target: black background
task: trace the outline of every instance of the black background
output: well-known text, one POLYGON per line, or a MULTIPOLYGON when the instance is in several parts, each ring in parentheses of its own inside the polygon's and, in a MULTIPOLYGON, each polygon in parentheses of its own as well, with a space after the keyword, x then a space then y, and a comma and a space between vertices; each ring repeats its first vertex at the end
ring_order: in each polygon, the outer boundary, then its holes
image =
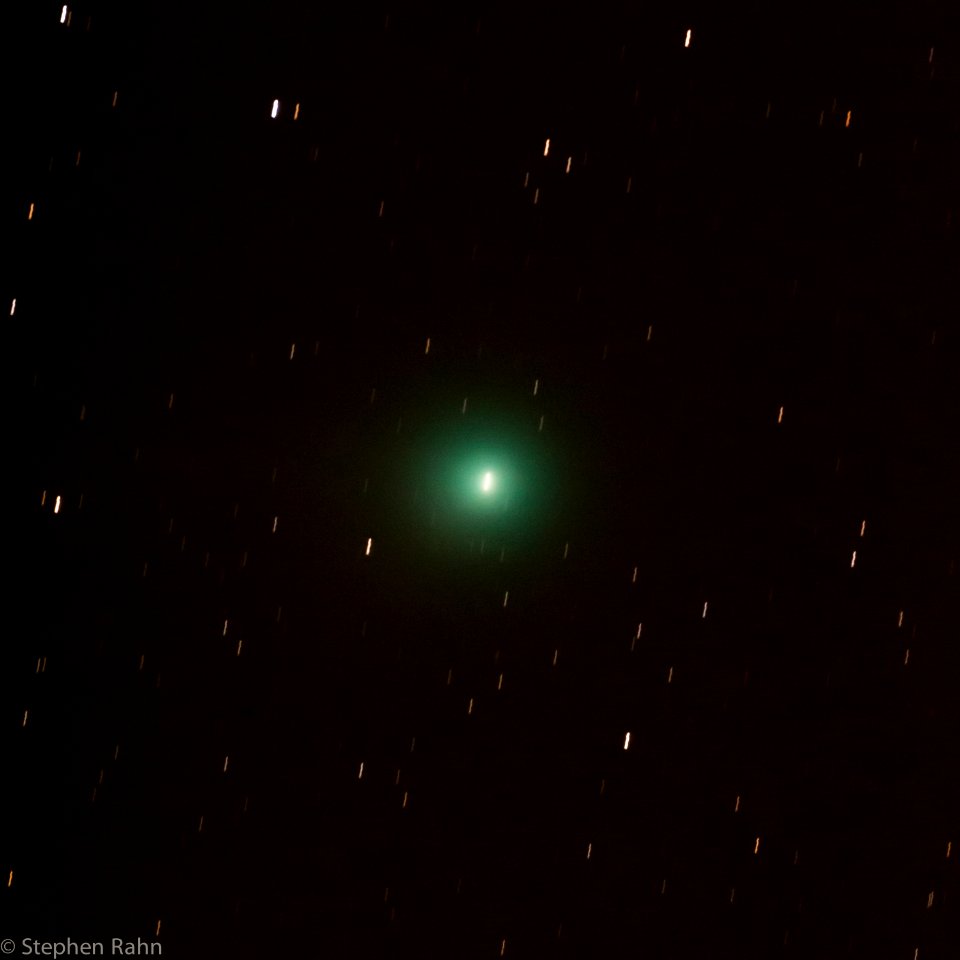
POLYGON ((6 223, 13 239, 3 281, 12 424, 8 452, 15 518, 4 659, 0 937, 66 940, 161 939, 165 956, 665 957, 954 957, 958 954, 957 573, 960 489, 957 274, 960 67, 951 4, 746 6, 530 5, 395 9, 286 3, 113 6, 37 4, 4 37, 16 75, 10 100, 6 223), (494 531, 463 521, 462 537, 436 536, 419 469, 474 431, 502 430, 519 455, 539 462, 542 509, 494 531))

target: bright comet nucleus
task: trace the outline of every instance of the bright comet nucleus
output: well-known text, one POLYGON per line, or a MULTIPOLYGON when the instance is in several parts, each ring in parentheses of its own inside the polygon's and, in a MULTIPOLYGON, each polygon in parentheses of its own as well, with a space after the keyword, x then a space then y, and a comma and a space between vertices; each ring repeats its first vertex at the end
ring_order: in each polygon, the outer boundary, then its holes
POLYGON ((483 475, 481 483, 481 488, 484 493, 488 493, 492 491, 494 484, 494 477, 492 471, 486 471, 483 475))

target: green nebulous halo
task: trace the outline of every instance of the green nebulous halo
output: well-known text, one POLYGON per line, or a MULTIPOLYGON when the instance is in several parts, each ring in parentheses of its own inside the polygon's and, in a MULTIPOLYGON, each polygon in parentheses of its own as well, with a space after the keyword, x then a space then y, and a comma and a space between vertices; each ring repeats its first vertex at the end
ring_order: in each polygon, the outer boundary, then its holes
POLYGON ((542 435, 537 432, 535 419, 511 413, 464 422, 437 423, 420 433, 411 452, 410 466, 419 492, 417 511, 435 533, 456 539, 488 536, 505 538, 510 541, 538 541, 555 515, 558 480, 542 435))
POLYGON ((508 509, 515 502, 518 489, 522 489, 525 477, 515 469, 511 462, 509 452, 494 454, 484 451, 455 451, 450 451, 450 460, 440 475, 442 498, 451 509, 470 512, 508 509))

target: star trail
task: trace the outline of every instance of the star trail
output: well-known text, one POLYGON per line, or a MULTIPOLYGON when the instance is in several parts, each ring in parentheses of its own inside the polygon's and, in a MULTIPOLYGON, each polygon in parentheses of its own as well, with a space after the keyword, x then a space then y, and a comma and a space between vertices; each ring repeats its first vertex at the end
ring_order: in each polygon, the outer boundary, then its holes
POLYGON ((944 960, 960 955, 960 763, 960 589, 960 257, 960 22, 948 3, 783 7, 488 5, 440 9, 250 1, 224 7, 19 3, 5 216, 12 242, 2 283, 14 428, 7 459, 18 531, 6 554, 13 579, 2 663, 4 768, 0 852, 0 948, 4 954, 206 957, 833 958, 944 960))

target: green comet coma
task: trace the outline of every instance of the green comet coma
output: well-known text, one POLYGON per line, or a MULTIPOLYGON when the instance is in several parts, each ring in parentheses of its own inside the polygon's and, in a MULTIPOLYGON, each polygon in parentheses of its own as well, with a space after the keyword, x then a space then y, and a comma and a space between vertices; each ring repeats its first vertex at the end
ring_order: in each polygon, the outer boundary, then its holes
POLYGON ((488 548, 505 546, 515 557, 537 547, 548 536, 547 529, 557 521, 559 473, 552 467, 545 437, 537 431, 537 418, 507 415, 470 423, 459 421, 434 425, 420 433, 410 450, 408 482, 417 490, 412 519, 428 541, 457 550, 484 542, 488 548))

